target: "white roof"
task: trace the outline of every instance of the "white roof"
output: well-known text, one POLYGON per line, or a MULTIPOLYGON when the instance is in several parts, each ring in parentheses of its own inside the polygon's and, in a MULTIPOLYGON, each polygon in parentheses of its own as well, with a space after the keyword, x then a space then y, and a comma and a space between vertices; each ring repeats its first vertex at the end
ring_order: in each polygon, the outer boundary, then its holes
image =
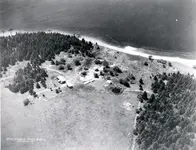
POLYGON ((57 79, 61 81, 66 81, 65 77, 63 76, 57 76, 57 79))

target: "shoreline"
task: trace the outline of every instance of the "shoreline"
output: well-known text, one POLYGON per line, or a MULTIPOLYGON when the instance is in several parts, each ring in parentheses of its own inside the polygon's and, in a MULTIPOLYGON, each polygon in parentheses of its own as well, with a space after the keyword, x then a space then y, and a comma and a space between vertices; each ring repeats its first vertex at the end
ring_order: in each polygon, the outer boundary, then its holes
MULTIPOLYGON (((152 54, 154 52, 149 50, 146 51, 151 52, 151 54, 149 53, 145 52, 144 53, 145 49, 142 50, 142 49, 134 47, 129 46, 121 47, 111 45, 99 39, 96 39, 96 38, 83 35, 82 35, 78 38, 80 39, 84 38, 86 41, 90 41, 95 44, 96 43, 99 45, 109 49, 125 53, 131 55, 138 56, 146 58, 149 58, 149 56, 152 56, 153 59, 160 60, 160 59, 165 60, 170 62, 179 63, 184 65, 193 69, 193 66, 196 65, 196 59, 187 59, 179 57, 167 56, 163 56, 155 54, 152 54)), ((53 33, 58 33, 66 35, 74 35, 73 33, 64 31, 56 30, 50 29, 52 30, 45 30, 35 31, 31 30, 27 31, 21 30, 15 30, 2 32, 0 33, 0 37, 12 36, 16 34, 17 33, 34 33, 38 32, 53 33)))

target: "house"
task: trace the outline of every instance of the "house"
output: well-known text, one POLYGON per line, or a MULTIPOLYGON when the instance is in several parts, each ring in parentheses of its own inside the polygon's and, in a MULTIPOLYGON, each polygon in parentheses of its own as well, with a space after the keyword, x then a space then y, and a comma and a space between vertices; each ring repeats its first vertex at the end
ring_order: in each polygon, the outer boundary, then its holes
POLYGON ((66 82, 66 78, 65 80, 64 76, 57 76, 57 79, 60 84, 65 84, 66 82))

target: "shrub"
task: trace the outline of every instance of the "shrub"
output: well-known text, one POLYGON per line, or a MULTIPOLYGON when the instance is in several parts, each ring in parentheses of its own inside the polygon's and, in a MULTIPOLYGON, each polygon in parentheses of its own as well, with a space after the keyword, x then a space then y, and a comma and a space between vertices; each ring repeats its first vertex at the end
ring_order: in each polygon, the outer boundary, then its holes
POLYGON ((114 66, 113 69, 114 71, 118 73, 122 73, 122 71, 118 66, 114 66))
POLYGON ((121 84, 127 87, 130 87, 130 85, 127 80, 123 79, 121 79, 119 80, 120 84, 121 84))
POLYGON ((111 91, 116 94, 121 94, 122 93, 122 89, 119 87, 112 87, 111 91))
POLYGON ((39 89, 41 88, 39 84, 40 83, 36 83, 36 88, 39 89))
POLYGON ((99 75, 96 73, 94 73, 94 77, 97 78, 99 78, 99 75))
POLYGON ((67 70, 72 70, 72 68, 70 64, 67 64, 67 70))
POLYGON ((93 62, 97 65, 101 65, 103 63, 98 59, 97 59, 93 62))
POLYGON ((111 80, 111 78, 109 76, 105 79, 110 80, 111 80))
POLYGON ((147 66, 148 66, 148 62, 145 62, 144 65, 147 66))
POLYGON ((59 70, 64 70, 64 66, 62 65, 60 65, 59 68, 59 70))
POLYGON ((57 89, 55 90, 58 95, 59 91, 59 90, 57 89))
POLYGON ((104 76, 104 74, 101 70, 100 72, 100 76, 104 76))
POLYGON ((76 66, 80 66, 81 64, 79 60, 77 58, 74 62, 74 63, 76 66))
POLYGON ((95 71, 98 72, 99 70, 100 69, 96 68, 95 71))
POLYGON ((60 59, 60 64, 64 64, 65 66, 66 60, 63 58, 60 59))
POLYGON ((103 67, 103 71, 104 73, 108 73, 109 71, 109 69, 105 67, 103 67))
POLYGON ((27 97, 23 102, 24 106, 27 106, 30 102, 30 101, 27 97))
POLYGON ((139 83, 143 85, 144 83, 142 77, 139 81, 139 83))
POLYGON ((172 63, 170 62, 168 63, 169 67, 172 67, 172 63))
POLYGON ((113 71, 110 71, 110 75, 113 76, 114 76, 114 75, 113 71))
POLYGON ((56 61, 55 65, 56 63, 57 67, 59 65, 59 61, 56 61))
POLYGON ((84 67, 84 70, 88 70, 88 68, 86 67, 84 67))
POLYGON ((104 60, 103 62, 103 66, 107 68, 109 67, 109 65, 108 61, 104 60))
POLYGON ((148 100, 147 93, 145 90, 142 95, 142 97, 144 100, 148 100))
POLYGON ((54 60, 51 60, 51 65, 55 65, 55 64, 54 60))
POLYGON ((86 60, 85 58, 84 65, 84 66, 89 67, 92 63, 92 59, 88 58, 86 60))
POLYGON ((141 84, 139 86, 139 90, 143 91, 143 88, 141 84))
POLYGON ((84 71, 80 74, 85 77, 87 74, 87 73, 88 72, 84 71))

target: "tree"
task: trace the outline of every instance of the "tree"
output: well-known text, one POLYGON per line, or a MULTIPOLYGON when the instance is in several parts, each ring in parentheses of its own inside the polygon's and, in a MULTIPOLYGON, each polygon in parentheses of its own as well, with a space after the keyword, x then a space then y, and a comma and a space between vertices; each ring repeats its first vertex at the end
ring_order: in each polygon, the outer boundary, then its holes
POLYGON ((139 90, 143 91, 143 88, 141 84, 139 86, 139 90))
POLYGON ((142 78, 140 78, 139 82, 142 86, 144 83, 142 78))
POLYGON ((109 65, 108 61, 104 60, 103 62, 103 66, 107 68, 109 67, 109 65))
POLYGON ((154 102, 155 98, 155 95, 153 94, 152 93, 151 97, 150 97, 148 102, 150 103, 154 102))
POLYGON ((99 75, 96 73, 94 73, 94 77, 97 78, 99 78, 99 75))
POLYGON ((142 95, 142 97, 144 100, 148 100, 147 93, 145 90, 142 95))
POLYGON ((59 68, 59 70, 64 70, 64 66, 62 65, 60 65, 59 68))
POLYGON ((37 90, 38 89, 40 89, 41 88, 38 82, 36 85, 37 90))
POLYGON ((74 62, 76 66, 77 66, 81 65, 80 61, 79 61, 77 58, 74 62))
POLYGON ((113 69, 114 71, 118 73, 122 73, 122 71, 118 66, 114 66, 113 69))

